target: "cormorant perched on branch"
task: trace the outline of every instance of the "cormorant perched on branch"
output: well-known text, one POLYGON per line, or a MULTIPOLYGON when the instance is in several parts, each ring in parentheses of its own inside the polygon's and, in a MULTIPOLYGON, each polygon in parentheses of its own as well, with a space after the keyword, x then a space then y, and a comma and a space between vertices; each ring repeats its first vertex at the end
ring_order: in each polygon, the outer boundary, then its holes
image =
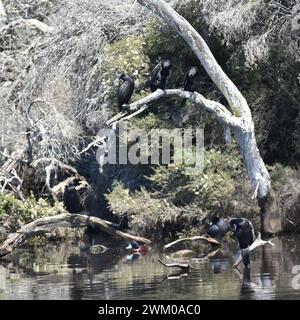
POLYGON ((79 193, 76 189, 75 185, 73 181, 72 181, 65 187, 63 199, 64 205, 68 212, 71 213, 78 213, 82 210, 81 201, 79 193))
MULTIPOLYGON (((192 66, 185 74, 184 79, 183 86, 184 84, 184 90, 186 91, 193 92, 197 90, 199 85, 199 74, 198 69, 196 66, 192 66)), ((186 99, 183 99, 181 106, 182 107, 185 105, 186 99)))
MULTIPOLYGON (((248 248, 253 242, 254 242, 255 238, 254 228, 252 224, 248 219, 244 218, 231 218, 229 222, 231 228, 239 243, 239 246, 241 250, 248 248)), ((243 258, 243 262, 246 268, 250 268, 250 258, 249 254, 245 254, 245 255, 242 254, 243 258)))
POLYGON ((163 61, 158 63, 153 70, 151 74, 150 83, 150 88, 152 92, 157 91, 155 90, 160 89, 165 90, 166 86, 168 80, 171 75, 171 72, 172 64, 170 60, 165 60, 163 61))
POLYGON ((229 230, 229 224, 225 221, 216 216, 215 215, 212 219, 210 224, 207 230, 207 233, 209 236, 218 240, 222 239, 229 230))
POLYGON ((199 83, 198 78, 198 69, 196 66, 192 66, 186 73, 184 79, 184 90, 186 91, 193 92, 197 90, 198 88, 199 83))
POLYGON ((132 95, 134 91, 134 80, 130 77, 124 74, 122 74, 121 76, 120 74, 119 80, 122 80, 123 82, 117 91, 117 95, 119 111, 121 112, 122 110, 123 105, 125 105, 129 102, 132 95))

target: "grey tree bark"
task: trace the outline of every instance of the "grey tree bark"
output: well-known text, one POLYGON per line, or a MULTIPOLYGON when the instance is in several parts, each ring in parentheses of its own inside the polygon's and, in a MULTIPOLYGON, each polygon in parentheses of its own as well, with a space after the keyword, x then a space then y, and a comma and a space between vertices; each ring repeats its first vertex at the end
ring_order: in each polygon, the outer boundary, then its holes
POLYGON ((0 0, 0 17, 2 17, 6 16, 6 14, 2 0, 0 0))
MULTIPOLYGON (((188 21, 178 14, 168 3, 163 0, 137 0, 139 4, 146 7, 154 12, 160 17, 178 34, 182 37, 194 52, 210 77, 225 97, 230 107, 230 111, 218 103, 218 108, 213 108, 211 111, 220 119, 220 108, 224 117, 221 122, 231 128, 236 138, 240 148, 254 192, 259 204, 261 211, 261 231, 266 234, 275 234, 282 230, 281 220, 277 203, 272 190, 270 176, 258 149, 255 137, 254 125, 250 109, 245 98, 232 81, 228 77, 217 62, 208 46, 204 40, 188 21)), ((186 96, 195 100, 200 99, 206 107, 208 101, 203 101, 204 97, 197 97, 194 94, 189 96, 182 92, 178 95, 186 96)), ((216 107, 216 102, 209 102, 216 107)))

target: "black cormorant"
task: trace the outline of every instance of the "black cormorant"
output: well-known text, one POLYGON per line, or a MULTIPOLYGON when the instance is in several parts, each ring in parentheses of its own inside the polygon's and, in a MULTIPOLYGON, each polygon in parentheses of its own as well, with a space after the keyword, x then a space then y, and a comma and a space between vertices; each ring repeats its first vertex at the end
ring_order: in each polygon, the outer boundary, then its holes
MULTIPOLYGON (((185 74, 184 78, 183 85, 185 91, 193 92, 197 90, 199 86, 199 76, 198 67, 194 66, 192 66, 185 74)), ((181 106, 182 108, 185 104, 187 99, 183 99, 181 106)))
POLYGON ((151 74, 150 83, 150 88, 152 92, 157 91, 155 90, 160 89, 165 90, 166 86, 168 80, 171 75, 171 72, 172 64, 170 60, 165 60, 163 61, 158 63, 153 70, 151 74))
POLYGON ((117 95, 119 111, 121 112, 122 110, 123 105, 125 105, 129 102, 132 95, 134 91, 134 80, 130 77, 124 74, 122 74, 121 76, 120 74, 119 80, 122 80, 123 82, 117 91, 117 95))
MULTIPOLYGON (((238 241, 240 249, 242 250, 247 248, 253 243, 255 239, 255 235, 254 228, 252 224, 248 219, 244 218, 231 218, 229 222, 231 228, 238 241)), ((243 258, 243 262, 246 268, 250 268, 250 258, 249 254, 242 254, 243 258)))
POLYGON ((198 77, 199 73, 198 74, 198 69, 196 66, 192 66, 186 73, 184 79, 184 90, 186 91, 193 92, 197 90, 199 85, 199 81, 198 77))
POLYGON ((68 212, 71 213, 78 213, 82 210, 81 201, 79 193, 76 189, 75 185, 73 181, 72 181, 65 187, 63 199, 64 205, 68 212))
POLYGON ((225 221, 216 216, 215 215, 212 219, 210 224, 207 230, 207 233, 209 236, 218 240, 222 239, 229 230, 229 224, 225 221))

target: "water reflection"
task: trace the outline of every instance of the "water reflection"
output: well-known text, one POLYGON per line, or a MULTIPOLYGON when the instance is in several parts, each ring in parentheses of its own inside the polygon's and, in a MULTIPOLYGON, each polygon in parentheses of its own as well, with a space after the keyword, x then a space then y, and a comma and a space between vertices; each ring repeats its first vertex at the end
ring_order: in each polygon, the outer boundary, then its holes
POLYGON ((294 265, 300 264, 300 237, 283 237, 274 239, 275 247, 267 246, 258 248, 251 258, 251 271, 232 269, 234 248, 230 248, 224 252, 218 252, 207 259, 201 258, 189 260, 192 265, 192 272, 184 272, 163 267, 158 261, 158 257, 162 255, 161 251, 154 248, 145 255, 135 252, 128 252, 124 243, 112 243, 102 239, 98 241, 93 240, 93 244, 103 244, 109 249, 105 252, 94 250, 84 243, 53 245, 48 245, 44 248, 33 250, 19 250, 14 255, 12 261, 0 262, 0 299, 290 299, 300 299, 300 290, 294 290, 291 286, 292 277, 291 270, 294 265))

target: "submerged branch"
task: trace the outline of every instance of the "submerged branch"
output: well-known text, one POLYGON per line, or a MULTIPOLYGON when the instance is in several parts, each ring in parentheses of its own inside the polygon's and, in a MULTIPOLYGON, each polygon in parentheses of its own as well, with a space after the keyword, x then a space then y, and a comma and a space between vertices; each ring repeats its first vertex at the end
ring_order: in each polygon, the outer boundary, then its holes
POLYGON ((202 240, 212 245, 219 246, 222 244, 220 242, 214 239, 209 237, 199 236, 193 236, 195 237, 187 238, 182 238, 170 243, 165 245, 164 248, 165 249, 167 249, 179 243, 186 241, 193 241, 202 240))
POLYGON ((158 259, 159 262, 166 267, 169 267, 174 268, 172 267, 180 268, 182 270, 190 270, 190 265, 188 264, 172 263, 168 264, 164 262, 160 259, 158 259))

